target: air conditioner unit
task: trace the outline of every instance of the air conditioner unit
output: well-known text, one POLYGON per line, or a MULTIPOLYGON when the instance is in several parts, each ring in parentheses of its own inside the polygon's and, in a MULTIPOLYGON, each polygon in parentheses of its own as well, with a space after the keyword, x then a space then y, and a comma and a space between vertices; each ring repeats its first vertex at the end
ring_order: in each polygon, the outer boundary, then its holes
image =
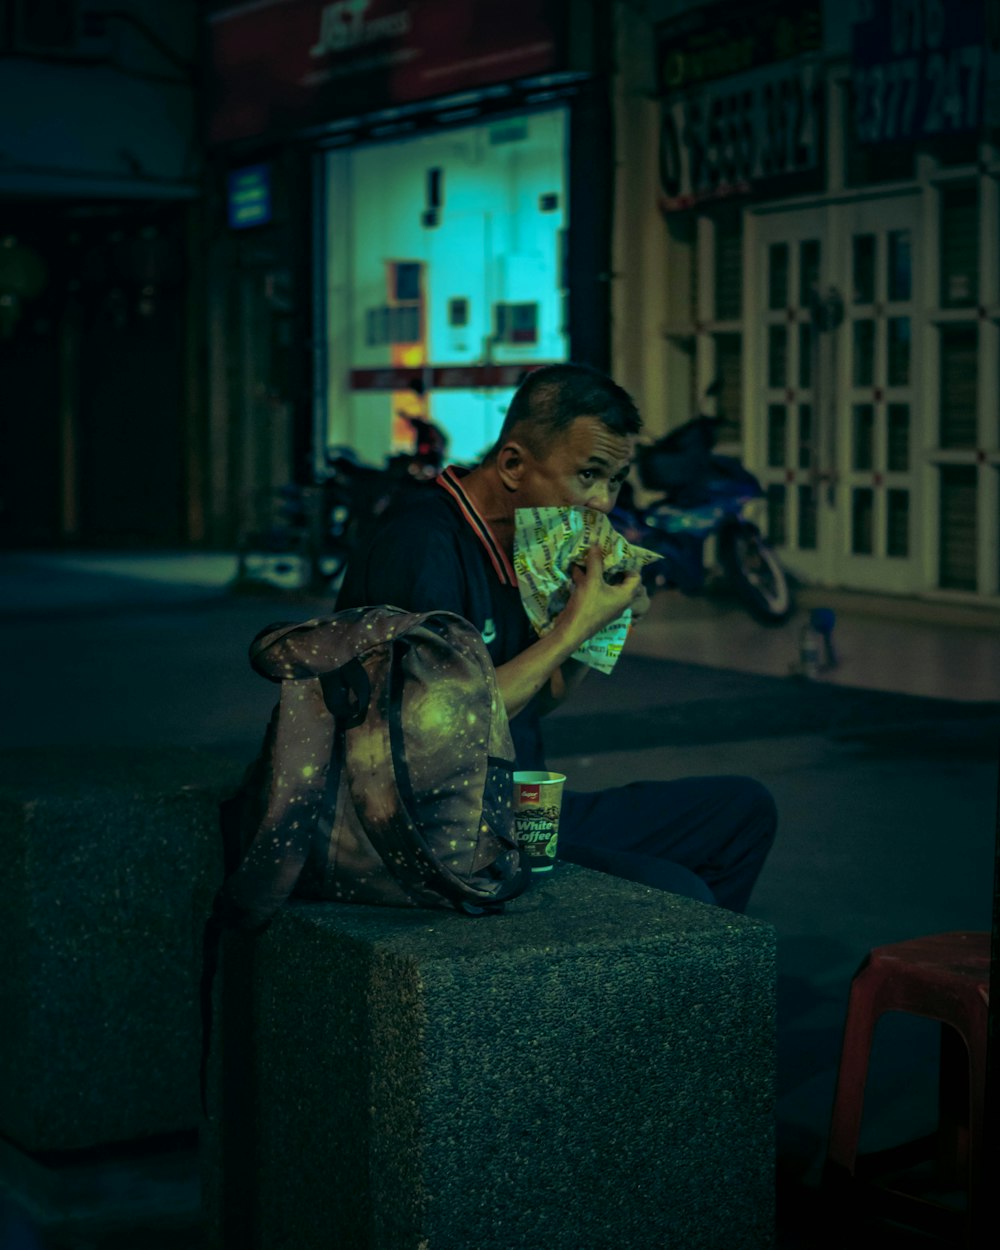
POLYGON ((507 302, 494 304, 495 322, 494 342, 509 345, 532 345, 538 343, 538 319, 539 307, 536 302, 507 302))

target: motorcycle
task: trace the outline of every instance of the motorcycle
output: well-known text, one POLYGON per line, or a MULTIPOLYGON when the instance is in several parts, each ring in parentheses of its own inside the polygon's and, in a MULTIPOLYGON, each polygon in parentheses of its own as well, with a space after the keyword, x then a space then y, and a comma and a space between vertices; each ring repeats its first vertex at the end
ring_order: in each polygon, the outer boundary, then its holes
POLYGON ((785 623, 794 610, 793 594, 783 567, 757 526, 743 513, 747 506, 765 496, 759 481, 735 458, 713 452, 722 418, 699 415, 654 443, 637 449, 637 474, 644 489, 663 493, 653 503, 639 507, 629 484, 625 484, 610 519, 629 541, 658 552, 662 559, 645 567, 643 576, 649 593, 660 587, 675 587, 690 595, 703 589, 709 577, 705 557, 706 540, 714 536, 719 564, 733 589, 755 620, 771 625, 785 623))
POLYGON ((286 484, 277 490, 272 500, 272 521, 263 529, 247 535, 239 545, 237 584, 269 585, 286 590, 306 590, 319 594, 337 594, 349 561, 368 527, 400 493, 430 480, 441 470, 444 446, 425 434, 426 442, 420 442, 420 430, 415 452, 391 456, 381 468, 363 463, 349 447, 334 447, 327 452, 324 473, 315 485, 286 484))

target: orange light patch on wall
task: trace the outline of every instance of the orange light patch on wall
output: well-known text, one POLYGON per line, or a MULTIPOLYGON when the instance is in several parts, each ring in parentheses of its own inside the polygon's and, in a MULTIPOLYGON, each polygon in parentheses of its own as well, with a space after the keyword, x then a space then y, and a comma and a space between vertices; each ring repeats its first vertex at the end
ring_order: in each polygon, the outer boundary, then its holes
POLYGON ((386 261, 387 301, 391 331, 390 362, 393 366, 413 369, 414 381, 420 382, 420 389, 410 388, 390 393, 391 452, 412 452, 415 448, 415 434, 405 417, 429 418, 429 401, 423 390, 423 373, 427 360, 425 301, 425 263, 421 261, 386 261))

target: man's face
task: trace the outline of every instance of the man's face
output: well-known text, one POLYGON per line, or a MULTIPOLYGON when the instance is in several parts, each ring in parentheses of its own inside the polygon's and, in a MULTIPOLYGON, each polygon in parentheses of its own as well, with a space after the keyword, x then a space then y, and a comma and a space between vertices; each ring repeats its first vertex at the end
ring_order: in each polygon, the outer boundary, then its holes
POLYGON ((632 455, 632 438, 614 433, 597 417, 581 416, 555 438, 540 459, 525 451, 525 471, 518 489, 516 503, 518 507, 588 507, 608 514, 615 504, 619 490, 627 475, 632 455))

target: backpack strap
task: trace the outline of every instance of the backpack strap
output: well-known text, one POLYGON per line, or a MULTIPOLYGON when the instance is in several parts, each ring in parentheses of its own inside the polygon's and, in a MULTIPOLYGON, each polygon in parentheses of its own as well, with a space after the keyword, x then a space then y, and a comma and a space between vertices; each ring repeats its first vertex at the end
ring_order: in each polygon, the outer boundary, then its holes
MULTIPOLYGON (((407 766, 401 714, 402 659, 409 644, 405 636, 390 640, 391 660, 380 692, 378 714, 369 717, 364 731, 379 738, 377 749, 365 755, 373 771, 366 772, 365 785, 380 793, 396 795, 397 802, 374 810, 362 801, 348 768, 348 782, 366 833, 385 864, 402 887, 419 902, 436 900, 433 893, 425 894, 420 883, 426 883, 450 900, 458 910, 474 915, 502 911, 504 901, 524 891, 527 865, 499 890, 497 880, 485 884, 481 891, 454 875, 431 854, 422 831, 412 815, 413 789, 407 766)), ((489 763, 512 768, 511 761, 490 759, 489 763)), ((417 620, 420 624, 437 613, 429 613, 417 620)), ((511 845, 511 861, 515 862, 517 848, 511 845)))
MULTIPOLYGON (((328 804, 335 810, 342 768, 344 729, 360 724, 367 714, 370 692, 368 673, 356 658, 341 668, 319 675, 324 702, 335 720, 326 774, 308 789, 306 802, 284 812, 278 820, 263 818, 248 851, 229 874, 215 896, 212 910, 203 929, 200 998, 202 1032, 200 1083, 202 1109, 207 1113, 207 1069, 212 1033, 212 993, 218 966, 222 936, 227 929, 262 931, 291 895, 306 864, 319 812, 328 804)), ((282 686, 283 700, 270 724, 264 750, 272 757, 283 749, 283 743, 291 732, 293 688, 282 686)), ((233 858, 232 832, 224 827, 232 818, 231 805, 224 804, 220 813, 228 858, 233 858)), ((263 759, 258 759, 248 774, 245 784, 261 783, 263 759)))

